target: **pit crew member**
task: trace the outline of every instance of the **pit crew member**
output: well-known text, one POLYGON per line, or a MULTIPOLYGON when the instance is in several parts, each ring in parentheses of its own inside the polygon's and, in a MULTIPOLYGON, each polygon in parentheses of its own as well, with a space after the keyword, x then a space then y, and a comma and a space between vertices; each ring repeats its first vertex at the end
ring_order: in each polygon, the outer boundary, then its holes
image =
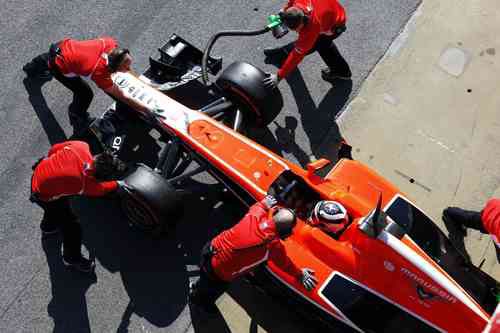
POLYGON ((324 80, 329 81, 336 79, 350 80, 352 75, 348 64, 340 53, 333 40, 339 37, 346 29, 346 12, 342 5, 336 0, 289 0, 280 13, 281 21, 291 30, 298 32, 298 38, 294 44, 292 50, 287 46, 264 50, 264 54, 268 57, 279 56, 281 57, 288 56, 277 73, 270 74, 264 79, 264 83, 267 87, 272 88, 276 87, 280 81, 295 69, 295 68, 303 59, 307 55, 317 51, 328 67, 321 71, 321 75, 324 80))
POLYGON ((116 40, 110 37, 101 37, 96 39, 80 40, 66 38, 51 45, 48 52, 39 55, 25 65, 23 69, 29 77, 43 76, 48 77, 52 76, 67 88, 73 92, 73 99, 68 111, 70 122, 76 134, 84 131, 92 120, 87 111, 93 98, 93 92, 89 85, 84 79, 90 79, 100 88, 108 94, 119 100, 140 111, 146 111, 144 107, 125 95, 114 83, 111 78, 111 74, 115 72, 131 72, 132 58, 128 49, 120 48, 116 40))
POLYGON ((40 225, 42 236, 46 236, 61 231, 63 239, 63 264, 82 272, 89 273, 93 271, 94 265, 93 261, 85 258, 81 255, 82 232, 76 216, 72 211, 69 199, 73 196, 82 196, 99 197, 122 188, 121 182, 116 181, 116 176, 124 172, 126 167, 124 163, 117 159, 113 154, 105 152, 93 157, 90 152, 88 144, 81 141, 69 141, 53 145, 46 156, 33 165, 33 173, 31 181, 31 201, 37 204, 45 211, 40 225))
POLYGON ((200 306, 209 313, 216 311, 215 302, 219 296, 225 292, 233 280, 245 274, 270 258, 291 275, 298 279, 306 289, 310 291, 316 286, 317 282, 313 270, 306 268, 299 269, 288 257, 282 240, 291 235, 292 230, 296 223, 296 218, 294 213, 291 209, 275 207, 277 201, 273 196, 268 196, 261 201, 251 206, 248 212, 238 224, 220 234, 206 244, 201 253, 200 278, 196 283, 190 286, 190 303, 200 306))
POLYGON ((466 235, 466 228, 478 230, 482 233, 486 234, 490 234, 496 246, 497 250, 500 249, 500 199, 492 198, 486 204, 484 208, 480 211, 471 211, 456 207, 449 207, 443 210, 443 220, 451 222, 460 228, 463 234, 466 235))

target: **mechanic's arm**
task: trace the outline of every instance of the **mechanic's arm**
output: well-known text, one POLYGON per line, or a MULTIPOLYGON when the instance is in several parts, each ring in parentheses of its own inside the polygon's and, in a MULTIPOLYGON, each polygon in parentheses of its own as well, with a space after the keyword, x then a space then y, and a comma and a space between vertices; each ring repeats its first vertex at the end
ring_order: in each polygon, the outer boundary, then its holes
POLYGON ((282 11, 285 11, 292 6, 293 6, 296 0, 288 0, 287 4, 283 7, 282 11))
POLYGON ((296 266, 287 255, 286 250, 281 240, 277 239, 269 244, 269 258, 274 262, 282 269, 289 274, 298 280, 303 286, 306 290, 310 291, 314 289, 317 285, 317 281, 314 275, 314 271, 308 268, 304 268, 302 269, 296 266))
POLYGON ((260 201, 251 206, 248 211, 247 215, 251 215, 258 219, 267 218, 268 214, 268 211, 277 204, 277 200, 272 196, 268 195, 265 197, 260 201))
POLYGON ((125 95, 122 90, 118 88, 115 84, 114 84, 107 88, 102 89, 107 93, 111 95, 115 98, 125 103, 132 108, 141 112, 147 113, 149 110, 147 107, 137 102, 133 99, 125 95))
POLYGON ((89 180, 85 183, 84 194, 84 195, 92 197, 98 197, 103 196, 118 189, 118 182, 116 181, 109 181, 99 182, 94 179, 87 179, 89 180))
POLYGON ((304 31, 301 31, 292 51, 290 52, 285 61, 277 73, 279 81, 284 78, 294 70, 297 66, 303 59, 308 52, 312 49, 316 41, 319 36, 319 26, 313 26, 304 31))
POLYGON ((276 263, 279 267, 292 276, 299 280, 302 275, 301 269, 294 264, 287 255, 286 250, 281 240, 278 239, 273 241, 269 245, 269 259, 276 263))

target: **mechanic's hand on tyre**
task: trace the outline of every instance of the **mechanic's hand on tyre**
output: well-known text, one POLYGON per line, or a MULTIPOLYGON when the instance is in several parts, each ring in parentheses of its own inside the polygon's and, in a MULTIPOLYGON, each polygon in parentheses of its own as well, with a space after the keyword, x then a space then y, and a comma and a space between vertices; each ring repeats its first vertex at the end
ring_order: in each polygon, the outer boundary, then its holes
POLYGON ((267 195, 262 201, 263 205, 268 209, 270 209, 276 205, 277 203, 277 199, 271 195, 267 195))
POLYGON ((308 268, 304 268, 303 270, 302 268, 302 275, 300 279, 302 284, 306 289, 306 290, 310 291, 315 288, 317 284, 317 280, 314 276, 314 271, 308 268))
POLYGON ((118 180, 120 181, 117 181, 118 186, 116 192, 115 192, 118 197, 121 198, 122 198, 127 195, 131 191, 130 189, 124 181, 118 180))
POLYGON ((263 80, 263 83, 266 88, 271 89, 277 88, 278 85, 280 81, 280 79, 277 74, 267 73, 266 72, 266 76, 263 80))

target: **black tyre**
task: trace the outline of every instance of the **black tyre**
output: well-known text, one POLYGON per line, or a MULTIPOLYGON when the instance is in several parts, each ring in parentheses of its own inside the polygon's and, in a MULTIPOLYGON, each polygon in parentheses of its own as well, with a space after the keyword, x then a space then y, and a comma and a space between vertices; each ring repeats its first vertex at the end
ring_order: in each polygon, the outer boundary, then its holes
POLYGON ((131 225, 136 228, 158 236, 166 233, 175 226, 175 222, 179 219, 183 212, 182 199, 178 192, 168 181, 145 165, 139 165, 137 169, 123 180, 128 188, 127 194, 122 200, 122 208, 131 225))
POLYGON ((262 82, 265 77, 265 73, 258 68, 248 63, 242 62, 234 62, 225 69, 216 81, 216 85, 222 90, 223 94, 236 104, 244 115, 244 120, 248 126, 264 127, 271 123, 279 113, 283 106, 283 99, 279 89, 268 90, 262 82))

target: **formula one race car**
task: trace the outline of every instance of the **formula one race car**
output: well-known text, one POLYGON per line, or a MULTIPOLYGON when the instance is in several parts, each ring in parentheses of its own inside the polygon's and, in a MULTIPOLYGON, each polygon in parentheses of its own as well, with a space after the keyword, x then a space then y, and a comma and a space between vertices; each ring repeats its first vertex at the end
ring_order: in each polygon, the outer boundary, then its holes
MULTIPOLYGON (((142 165, 125 179, 131 196, 124 203, 125 213, 132 223, 154 231, 167 229, 174 219, 180 203, 176 193, 179 182, 198 173, 206 171, 222 184, 237 198, 249 206, 269 194, 275 195, 281 205, 295 209, 299 220, 291 236, 284 241, 288 255, 297 266, 314 269, 318 282, 317 287, 310 292, 271 259, 249 279, 252 283, 293 305, 337 328, 362 332, 479 332, 484 328, 496 306, 497 282, 466 260, 455 248, 429 217, 393 185, 362 163, 342 158, 324 178, 317 173, 330 162, 324 159, 308 164, 306 170, 287 161, 239 133, 241 117, 255 125, 266 125, 280 111, 279 91, 267 92, 262 85, 263 72, 250 64, 239 62, 231 64, 218 77, 215 84, 204 88, 202 94, 195 87, 200 71, 201 51, 175 35, 161 50, 161 59, 151 60, 151 68, 139 79, 127 73, 118 73, 112 78, 126 94, 152 111, 139 116, 158 130, 166 144, 161 152, 156 171, 142 165), (346 207, 351 223, 340 233, 333 236, 307 223, 307 216, 318 201, 323 199, 336 200, 346 207), (195 99, 204 94, 209 97, 207 106, 197 108, 179 98, 185 87, 195 99)), ((106 125, 93 127, 101 140, 120 149, 119 141, 106 139, 106 125)), ((208 57, 208 68, 214 75, 221 67, 220 60, 208 57)), ((125 113, 126 106, 117 104, 114 114, 125 113)))

